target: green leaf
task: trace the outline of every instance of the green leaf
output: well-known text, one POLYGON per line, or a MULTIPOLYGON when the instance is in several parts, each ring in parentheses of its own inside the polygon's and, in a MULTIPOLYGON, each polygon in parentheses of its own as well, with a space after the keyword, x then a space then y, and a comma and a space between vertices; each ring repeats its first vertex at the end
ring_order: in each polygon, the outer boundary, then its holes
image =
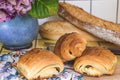
POLYGON ((34 3, 32 3, 32 8, 29 12, 30 15, 36 18, 43 18, 55 15, 57 15, 58 9, 58 0, 34 0, 34 3))

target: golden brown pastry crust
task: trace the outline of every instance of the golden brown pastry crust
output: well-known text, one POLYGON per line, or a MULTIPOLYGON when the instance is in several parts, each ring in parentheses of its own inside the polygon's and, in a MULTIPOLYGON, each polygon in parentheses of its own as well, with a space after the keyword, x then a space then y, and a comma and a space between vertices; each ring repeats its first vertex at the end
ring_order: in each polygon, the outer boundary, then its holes
POLYGON ((21 57, 17 64, 17 67, 20 72, 28 79, 35 79, 39 77, 41 78, 45 78, 52 77, 54 75, 56 75, 62 71, 64 67, 62 60, 57 56, 53 53, 49 51, 45 50, 41 48, 37 48, 33 49, 25 54, 25 55, 21 57))
POLYGON ((63 18, 65 19, 74 25, 78 28, 83 29, 88 32, 95 36, 100 38, 104 40, 115 44, 120 46, 120 25, 118 24, 116 24, 112 22, 101 19, 90 14, 84 10, 78 7, 68 3, 60 3, 58 14, 63 18), (79 26, 79 25, 83 25, 84 26, 79 26))
POLYGON ((39 32, 41 36, 41 37, 52 40, 58 40, 59 37, 66 33, 77 32, 78 32, 76 28, 74 28, 72 24, 71 24, 66 21, 49 21, 45 23, 41 25, 40 24, 39 32))
POLYGON ((105 74, 111 74, 109 75, 113 74, 117 63, 117 57, 109 50, 105 48, 99 47, 94 47, 92 48, 88 48, 84 51, 83 55, 75 60, 74 67, 75 71, 80 72, 78 73, 85 74, 91 76, 101 76, 105 74))
POLYGON ((54 53, 60 57, 60 59, 61 57, 64 62, 66 61, 69 61, 74 59, 79 56, 81 56, 83 51, 85 50, 87 42, 86 41, 82 36, 77 33, 73 32, 74 33, 69 33, 64 35, 60 37, 58 41, 56 42, 54 50, 54 53))
POLYGON ((40 25, 39 32, 41 37, 46 39, 53 40, 57 40, 63 35, 66 33, 76 32, 80 34, 81 35, 85 35, 83 37, 88 41, 102 41, 102 40, 98 38, 87 32, 77 28, 73 25, 70 23, 66 21, 48 21, 44 23, 45 24, 40 25))
MULTIPOLYGON (((85 11, 83 9, 73 5, 72 5, 68 3, 62 2, 58 5, 60 5, 60 8, 64 8, 64 10, 67 10, 65 11, 73 17, 81 21, 82 22, 83 22, 95 25, 101 27, 106 28, 111 30, 120 32, 120 25, 116 24, 112 22, 108 21, 102 19, 92 15, 85 11)), ((60 11, 57 13, 61 16, 62 16, 61 13, 61 11, 60 11)))

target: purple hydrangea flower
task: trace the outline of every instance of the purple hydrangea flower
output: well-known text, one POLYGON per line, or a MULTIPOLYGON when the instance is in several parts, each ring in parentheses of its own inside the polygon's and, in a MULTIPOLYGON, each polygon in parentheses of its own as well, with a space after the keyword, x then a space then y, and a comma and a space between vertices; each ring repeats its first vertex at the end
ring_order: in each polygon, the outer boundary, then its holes
POLYGON ((20 15, 27 14, 28 11, 31 10, 31 2, 33 2, 33 0, 0 0, 0 22, 3 22, 7 20, 5 19, 10 19, 14 18, 16 14, 20 15))

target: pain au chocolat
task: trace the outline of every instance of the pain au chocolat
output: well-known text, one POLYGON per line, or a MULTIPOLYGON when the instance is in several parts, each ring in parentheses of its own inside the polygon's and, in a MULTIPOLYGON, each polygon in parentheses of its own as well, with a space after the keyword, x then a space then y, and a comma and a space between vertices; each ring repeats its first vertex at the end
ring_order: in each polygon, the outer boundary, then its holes
POLYGON ((101 76, 105 74, 111 75, 112 73, 113 75, 117 62, 117 58, 111 51, 106 48, 100 47, 91 47, 93 48, 88 48, 84 51, 82 56, 77 58, 75 61, 74 66, 75 71, 80 72, 78 73, 84 74, 90 76, 101 76))
POLYGON ((76 58, 77 57, 81 56, 83 51, 85 50, 87 42, 86 39, 85 39, 79 34, 75 32, 73 32, 71 33, 65 34, 58 39, 55 45, 54 52, 54 53, 60 57, 64 62, 72 60, 76 58))
POLYGON ((17 69, 29 80, 35 79, 39 77, 40 78, 48 78, 53 76, 54 75, 58 75, 64 68, 64 66, 62 60, 57 56, 53 53, 49 51, 45 50, 41 48, 36 48, 34 49, 33 49, 29 51, 24 55, 20 58, 17 64, 17 69))

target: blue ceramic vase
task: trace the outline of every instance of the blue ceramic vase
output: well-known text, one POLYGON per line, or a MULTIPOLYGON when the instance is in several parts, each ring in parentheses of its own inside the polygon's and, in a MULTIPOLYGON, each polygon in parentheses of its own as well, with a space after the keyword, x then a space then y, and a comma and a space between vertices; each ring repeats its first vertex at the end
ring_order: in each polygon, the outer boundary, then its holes
POLYGON ((17 16, 13 19, 12 20, 8 20, 5 22, 0 22, 0 41, 3 45, 4 48, 12 50, 17 50, 27 48, 31 46, 32 45, 32 41, 37 37, 38 31, 38 23, 37 19, 34 18, 28 15, 23 15, 25 16, 17 16))

